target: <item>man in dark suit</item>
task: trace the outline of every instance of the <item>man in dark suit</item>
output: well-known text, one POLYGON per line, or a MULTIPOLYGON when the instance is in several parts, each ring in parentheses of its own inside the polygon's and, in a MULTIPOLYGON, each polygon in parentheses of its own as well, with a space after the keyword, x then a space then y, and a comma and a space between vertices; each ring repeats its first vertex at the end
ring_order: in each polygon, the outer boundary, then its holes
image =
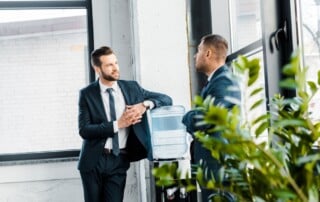
POLYGON ((146 113, 146 109, 173 104, 171 98, 166 95, 145 90, 136 81, 129 81, 119 80, 119 68, 117 59, 111 48, 107 47, 102 47, 92 52, 91 57, 91 61, 95 71, 99 75, 99 79, 86 87, 80 91, 79 102, 79 134, 83 139, 83 143, 79 159, 78 168, 80 171, 84 192, 84 197, 86 202, 119 202, 123 201, 124 190, 126 181, 126 173, 132 161, 136 161, 146 158, 152 161, 152 156, 150 134, 146 113))
MULTIPOLYGON (((230 109, 235 105, 224 98, 228 96, 240 100, 240 91, 229 91, 228 88, 235 87, 239 89, 238 85, 235 80, 232 79, 231 73, 225 64, 228 48, 228 43, 222 36, 216 35, 207 35, 202 38, 195 56, 195 66, 198 71, 204 73, 208 78, 207 85, 201 90, 201 95, 204 99, 208 96, 214 97, 214 104, 222 105, 230 109)), ((193 160, 197 163, 204 162, 205 168, 208 169, 209 173, 213 173, 217 181, 218 179, 218 171, 221 167, 218 160, 212 157, 210 151, 204 148, 198 140, 194 139, 192 149, 193 160)), ((198 130, 205 130, 205 127, 201 126, 197 126, 196 122, 197 122, 196 116, 200 114, 201 112, 194 109, 186 113, 183 118, 183 122, 186 126, 188 131, 191 135, 198 130)), ((212 191, 202 188, 201 187, 202 199, 204 201, 208 201, 208 197, 212 194, 212 191)), ((219 134, 218 132, 210 134, 212 137, 219 138, 219 134)))

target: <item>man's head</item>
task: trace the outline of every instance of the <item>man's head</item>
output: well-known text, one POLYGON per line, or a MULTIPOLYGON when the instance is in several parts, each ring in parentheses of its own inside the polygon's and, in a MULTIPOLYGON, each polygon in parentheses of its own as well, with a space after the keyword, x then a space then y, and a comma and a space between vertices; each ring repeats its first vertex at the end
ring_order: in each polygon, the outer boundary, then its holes
POLYGON ((228 43, 222 36, 218 35, 207 35, 202 38, 200 43, 198 47, 198 50, 195 56, 195 65, 197 70, 206 74, 207 75, 209 75, 214 71, 221 66, 225 64, 226 56, 227 58, 228 47, 228 43))
POLYGON ((119 71, 119 67, 117 59, 113 51, 110 47, 103 46, 95 50, 91 53, 91 62, 93 67, 95 71, 99 76, 100 80, 104 83, 108 85, 117 80, 118 80, 120 76, 119 71))

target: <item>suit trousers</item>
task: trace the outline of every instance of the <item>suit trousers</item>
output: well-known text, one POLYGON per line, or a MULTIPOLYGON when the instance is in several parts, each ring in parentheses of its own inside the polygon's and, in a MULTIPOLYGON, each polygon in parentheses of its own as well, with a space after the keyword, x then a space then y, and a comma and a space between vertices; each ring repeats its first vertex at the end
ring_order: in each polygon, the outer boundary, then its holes
POLYGON ((86 172, 80 171, 83 187, 85 202, 122 202, 123 200, 126 181, 127 171, 130 167, 130 163, 128 159, 126 154, 120 154, 117 156, 113 155, 112 153, 108 154, 103 153, 100 158, 97 165, 93 170, 86 172))

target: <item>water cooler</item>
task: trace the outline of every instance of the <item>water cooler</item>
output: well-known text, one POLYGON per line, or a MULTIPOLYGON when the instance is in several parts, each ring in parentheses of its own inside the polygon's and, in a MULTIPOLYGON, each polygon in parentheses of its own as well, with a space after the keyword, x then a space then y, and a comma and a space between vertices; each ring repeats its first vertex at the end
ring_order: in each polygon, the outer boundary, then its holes
MULTIPOLYGON (((189 154, 190 139, 185 127, 182 123, 182 118, 185 113, 185 107, 178 105, 173 106, 166 106, 157 108, 150 111, 148 115, 151 134, 151 138, 153 154, 153 160, 151 168, 160 166, 165 163, 176 163, 183 176, 185 176, 185 173, 190 173, 190 152, 189 154)), ((159 187, 155 186, 155 179, 151 176, 152 196, 152 201, 159 202, 190 202, 196 201, 194 193, 187 193, 184 187, 159 187)))

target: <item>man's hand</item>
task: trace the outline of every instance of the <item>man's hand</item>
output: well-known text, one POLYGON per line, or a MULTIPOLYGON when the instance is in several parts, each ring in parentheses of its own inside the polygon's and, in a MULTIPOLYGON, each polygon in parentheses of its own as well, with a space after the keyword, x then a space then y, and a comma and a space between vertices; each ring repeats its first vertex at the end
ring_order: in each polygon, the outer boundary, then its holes
POLYGON ((118 121, 118 128, 124 128, 137 123, 141 122, 142 115, 146 112, 147 109, 146 108, 143 104, 144 103, 138 103, 138 104, 127 106, 125 111, 122 115, 118 121))

